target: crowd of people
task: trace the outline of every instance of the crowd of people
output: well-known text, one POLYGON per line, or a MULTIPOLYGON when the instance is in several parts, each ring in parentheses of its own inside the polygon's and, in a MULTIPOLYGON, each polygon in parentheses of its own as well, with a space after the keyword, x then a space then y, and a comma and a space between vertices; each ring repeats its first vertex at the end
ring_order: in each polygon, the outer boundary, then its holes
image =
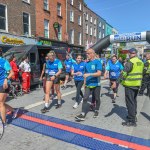
MULTIPOLYGON (((148 91, 146 92, 150 95, 150 54, 146 54, 146 63, 142 62, 137 56, 137 49, 133 48, 129 50, 129 59, 124 63, 114 55, 108 60, 105 66, 103 61, 95 51, 91 48, 86 51, 86 60, 83 61, 81 54, 77 56, 75 61, 67 52, 66 56, 66 60, 64 61, 65 71, 66 69, 64 83, 62 87, 62 90, 66 89, 68 81, 74 79, 74 81, 76 88, 75 104, 73 106, 74 109, 78 108, 79 104, 82 103, 82 109, 80 114, 74 118, 78 121, 84 121, 89 108, 88 105, 89 96, 92 95, 92 100, 90 108, 94 113, 93 118, 97 118, 99 114, 100 105, 101 101, 100 99, 101 87, 101 77, 104 73, 104 79, 109 79, 110 86, 110 90, 112 90, 112 103, 116 103, 116 98, 118 95, 118 88, 121 83, 125 88, 125 99, 126 105, 128 112, 127 120, 121 124, 124 126, 136 126, 137 118, 136 119, 137 109, 137 97, 139 90, 141 95, 143 94, 145 88, 147 87, 148 91), (84 87, 84 94, 82 91, 82 87, 84 87)), ((6 124, 6 110, 8 109, 12 112, 14 119, 18 111, 12 108, 5 103, 9 87, 9 80, 19 80, 19 71, 23 72, 22 73, 22 86, 24 93, 30 93, 30 80, 31 76, 30 74, 31 70, 28 57, 27 56, 23 58, 21 64, 17 67, 15 55, 11 57, 10 63, 1 56, 0 59, 0 110, 2 118, 4 124, 6 124)), ((56 93, 58 101, 57 102, 56 109, 59 109, 62 105, 61 99, 60 82, 60 76, 62 72, 63 67, 62 63, 56 56, 55 51, 51 51, 45 56, 45 60, 43 63, 43 67, 42 72, 40 78, 43 82, 44 97, 43 100, 45 101, 44 106, 41 110, 42 114, 48 112, 54 97, 54 93, 56 93)))

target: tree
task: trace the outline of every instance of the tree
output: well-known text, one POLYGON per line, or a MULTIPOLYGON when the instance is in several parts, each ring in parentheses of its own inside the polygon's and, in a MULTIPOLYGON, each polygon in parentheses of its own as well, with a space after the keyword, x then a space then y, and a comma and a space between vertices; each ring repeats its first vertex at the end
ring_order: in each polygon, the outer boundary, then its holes
POLYGON ((122 49, 120 46, 118 49, 118 58, 121 57, 123 61, 124 60, 125 60, 127 56, 127 54, 123 54, 121 53, 122 49))

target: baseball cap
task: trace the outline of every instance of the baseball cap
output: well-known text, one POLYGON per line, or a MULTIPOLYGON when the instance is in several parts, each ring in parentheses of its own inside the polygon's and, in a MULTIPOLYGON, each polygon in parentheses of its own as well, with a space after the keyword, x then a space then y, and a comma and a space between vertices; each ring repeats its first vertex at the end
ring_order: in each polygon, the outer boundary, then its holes
POLYGON ((137 50, 135 48, 131 48, 130 50, 129 48, 129 53, 137 53, 137 50))

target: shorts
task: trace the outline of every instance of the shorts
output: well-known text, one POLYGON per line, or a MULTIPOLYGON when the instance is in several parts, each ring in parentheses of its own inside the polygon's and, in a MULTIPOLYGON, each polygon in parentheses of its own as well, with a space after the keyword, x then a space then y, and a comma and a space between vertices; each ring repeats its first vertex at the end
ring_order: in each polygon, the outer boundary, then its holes
MULTIPOLYGON (((55 84, 60 84, 60 78, 58 77, 57 76, 53 82, 55 84)), ((46 77, 46 81, 52 81, 50 79, 52 76, 51 75, 47 75, 46 77)))
POLYGON ((3 86, 0 86, 0 93, 9 93, 9 87, 6 89, 3 88, 3 86))
POLYGON ((116 81, 116 88, 113 88, 113 92, 116 93, 118 92, 119 83, 118 79, 110 79, 110 86, 112 86, 114 81, 115 83, 116 81))
POLYGON ((65 75, 67 75, 71 76, 71 72, 65 72, 65 75))

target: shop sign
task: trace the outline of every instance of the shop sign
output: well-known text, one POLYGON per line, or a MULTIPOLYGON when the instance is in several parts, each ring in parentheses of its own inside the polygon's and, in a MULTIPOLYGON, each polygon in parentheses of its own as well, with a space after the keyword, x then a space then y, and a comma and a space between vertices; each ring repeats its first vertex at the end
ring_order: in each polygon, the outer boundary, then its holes
POLYGON ((59 28, 59 24, 60 23, 56 22, 53 24, 53 27, 56 28, 54 29, 59 28))
POLYGON ((24 41, 18 38, 14 38, 6 36, 2 36, 1 39, 2 43, 6 44, 15 45, 21 45, 25 44, 24 41))
POLYGON ((47 40, 39 40, 38 43, 38 45, 45 45, 52 46, 52 42, 47 40))
POLYGON ((0 33, 0 44, 7 45, 14 45, 19 46, 17 45, 22 45, 29 44, 27 45, 32 44, 36 44, 37 42, 37 40, 33 38, 31 38, 19 36, 14 35, 6 33, 0 33))

